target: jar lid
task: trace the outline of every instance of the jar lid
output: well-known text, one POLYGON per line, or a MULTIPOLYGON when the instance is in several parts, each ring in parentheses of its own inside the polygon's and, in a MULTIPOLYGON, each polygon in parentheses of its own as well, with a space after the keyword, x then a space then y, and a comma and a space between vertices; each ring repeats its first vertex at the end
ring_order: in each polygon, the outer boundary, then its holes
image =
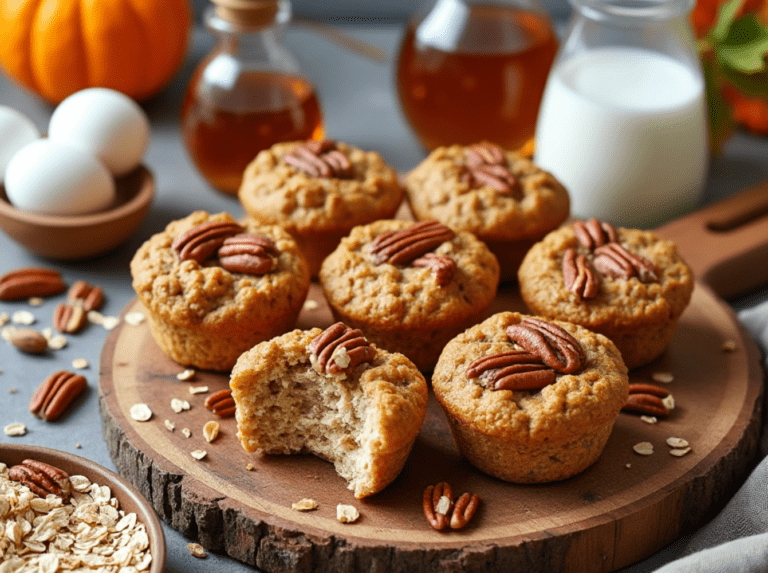
POLYGON ((275 18, 279 10, 279 0, 211 0, 216 7, 216 14, 221 18, 237 26, 250 27, 263 25, 271 23, 275 18))

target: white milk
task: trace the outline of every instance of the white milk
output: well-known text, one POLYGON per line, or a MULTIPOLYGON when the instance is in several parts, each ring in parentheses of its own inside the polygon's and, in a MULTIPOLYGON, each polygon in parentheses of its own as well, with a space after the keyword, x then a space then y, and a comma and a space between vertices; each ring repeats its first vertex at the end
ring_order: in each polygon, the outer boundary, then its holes
POLYGON ((628 48, 605 48, 584 53, 562 63, 550 74, 537 122, 535 162, 552 173, 568 188, 572 203, 572 215, 579 218, 594 217, 624 226, 642 228, 656 225, 695 207, 705 182, 708 164, 707 118, 703 81, 683 64, 669 57, 646 51, 628 48))

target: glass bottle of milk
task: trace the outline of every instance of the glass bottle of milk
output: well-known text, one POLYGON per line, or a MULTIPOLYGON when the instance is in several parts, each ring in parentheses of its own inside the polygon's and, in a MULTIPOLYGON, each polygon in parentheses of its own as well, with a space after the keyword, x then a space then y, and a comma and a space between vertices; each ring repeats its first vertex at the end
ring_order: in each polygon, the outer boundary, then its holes
POLYGON ((704 79, 688 17, 695 0, 569 0, 574 9, 565 41, 561 45, 547 82, 535 132, 535 162, 552 173, 569 189, 573 216, 582 219, 593 217, 627 227, 646 228, 655 226, 696 207, 706 180, 709 158, 707 114, 704 79))

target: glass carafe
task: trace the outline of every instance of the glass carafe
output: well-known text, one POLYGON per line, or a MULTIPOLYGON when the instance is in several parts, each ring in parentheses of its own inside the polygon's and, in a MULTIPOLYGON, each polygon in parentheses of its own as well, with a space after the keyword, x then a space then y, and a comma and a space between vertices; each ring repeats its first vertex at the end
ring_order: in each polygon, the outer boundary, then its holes
POLYGON ((469 144, 487 140, 510 149, 518 148, 532 138, 540 102, 548 73, 557 49, 557 40, 547 13, 533 0, 433 0, 422 2, 407 24, 397 62, 397 87, 402 110, 424 147, 428 149, 451 144, 469 144))
POLYGON ((535 161, 542 167, 552 172, 567 188, 571 197, 572 215, 583 219, 594 217, 624 226, 644 228, 655 226, 696 207, 705 183, 708 169, 707 116, 704 79, 688 16, 694 0, 569 0, 574 9, 568 32, 550 74, 537 123, 535 161))
POLYGON ((181 118, 184 143, 198 170, 214 188, 229 194, 237 194, 244 170, 260 151, 280 141, 322 139, 324 132, 321 111, 313 84, 302 74, 297 62, 281 41, 282 31, 291 18, 291 3, 287 0, 214 0, 204 15, 204 23, 217 37, 217 44, 198 66, 190 82, 182 107, 181 118))

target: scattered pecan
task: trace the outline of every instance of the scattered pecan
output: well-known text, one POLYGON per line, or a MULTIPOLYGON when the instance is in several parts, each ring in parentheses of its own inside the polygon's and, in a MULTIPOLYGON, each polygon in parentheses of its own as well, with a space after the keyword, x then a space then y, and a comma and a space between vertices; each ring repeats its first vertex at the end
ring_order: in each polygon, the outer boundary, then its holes
POLYGON ((284 155, 283 160, 288 164, 311 177, 336 178, 351 178, 354 174, 354 169, 348 158, 338 149, 335 141, 331 140, 316 141, 312 140, 298 145, 291 151, 284 155))
POLYGON ((594 217, 585 222, 578 221, 573 224, 574 233, 580 244, 586 248, 591 250, 609 243, 618 241, 618 237, 616 229, 609 223, 600 221, 594 217))
POLYGON ((194 260, 201 263, 213 255, 223 243, 225 239, 242 232, 242 227, 236 223, 220 221, 208 221, 192 228, 174 239, 171 246, 179 255, 181 260, 194 260))
POLYGON ((261 275, 269 273, 276 267, 278 251, 274 241, 268 237, 260 235, 244 234, 239 234, 225 239, 217 254, 221 267, 231 272, 255 275, 261 275))
POLYGON ((12 466, 9 470, 9 478, 26 486, 34 493, 44 498, 49 494, 57 495, 67 502, 72 490, 69 475, 60 469, 36 460, 26 459, 19 465, 12 466))
POLYGON ((636 276, 643 282, 651 282, 658 281, 658 275, 652 262, 641 256, 630 252, 619 243, 608 243, 595 249, 593 263, 598 271, 613 278, 627 279, 636 276))
POLYGON ((29 267, 15 270, 7 273, 0 278, 0 300, 20 300, 32 297, 44 297, 58 294, 67 289, 59 272, 52 269, 29 267))
POLYGON ((364 362, 369 362, 375 358, 376 352, 359 329, 352 329, 340 321, 325 330, 310 342, 309 349, 312 355, 317 359, 313 361, 314 366, 320 373, 337 374, 348 368, 351 369, 364 362), (346 359, 341 357, 346 354, 346 359))
POLYGON ((628 399, 622 409, 624 411, 656 416, 661 417, 666 417, 669 413, 669 409, 662 399, 669 397, 670 392, 664 388, 654 384, 642 383, 631 383, 628 388, 629 392, 628 399))
POLYGON ((234 416, 236 407, 232 394, 231 388, 226 388, 208 396, 204 403, 205 407, 210 410, 219 417, 229 417, 234 416))
POLYGON ((423 255, 412 262, 413 267, 420 267, 431 268, 435 276, 436 282, 439 286, 445 286, 450 282, 456 272, 457 266, 455 261, 450 257, 443 255, 439 255, 430 252, 423 255))
POLYGON ((34 415, 46 421, 53 421, 59 418, 67 408, 87 387, 87 381, 82 375, 62 370, 51 375, 38 387, 29 404, 29 411, 34 415))
POLYGON ((475 514, 480 500, 476 494, 464 493, 454 503, 451 489, 448 483, 441 482, 434 486, 430 485, 424 490, 422 502, 424 514, 430 526, 439 531, 449 527, 453 529, 460 529, 466 526, 475 514))
POLYGON ((484 356, 472 362, 466 370, 466 377, 471 378, 480 378, 490 390, 530 390, 539 389, 555 382, 556 376, 555 372, 544 364, 539 355, 523 350, 513 350, 484 356))
POLYGON ((75 333, 84 327, 87 322, 87 312, 78 299, 77 302, 63 302, 59 304, 54 312, 53 321, 53 325, 59 332, 66 333, 75 333))
POLYGON ((93 310, 99 310, 103 304, 104 298, 103 291, 101 287, 91 285, 84 280, 77 280, 70 288, 68 292, 68 298, 70 302, 79 302, 86 312, 93 310))
POLYGON ((10 335, 10 341, 12 345, 23 352, 31 354, 42 354, 47 350, 48 342, 41 332, 31 329, 22 328, 13 330, 10 335))
POLYGON ((403 264, 408 263, 434 249, 444 242, 452 239, 455 235, 454 231, 438 222, 433 220, 426 220, 397 231, 389 231, 381 234, 370 243, 369 248, 375 264, 381 264, 386 262, 392 264, 403 264))
POLYGON ((506 330, 507 336, 526 350, 541 357, 545 364, 556 371, 567 374, 574 373, 581 369, 582 365, 586 358, 579 342, 571 335, 561 327, 551 322, 533 318, 525 318, 518 324, 508 326, 506 330))
POLYGON ((487 186, 495 189, 504 194, 513 194, 517 200, 522 198, 519 182, 508 167, 503 150, 494 144, 484 142, 468 147, 465 152, 465 163, 466 171, 463 177, 471 186, 476 187, 487 186))
POLYGON ((597 275, 590 266, 585 256, 577 253, 575 249, 569 247, 564 254, 562 264, 562 269, 564 281, 566 289, 575 294, 581 299, 589 299, 597 296, 599 285, 599 279, 597 275))

